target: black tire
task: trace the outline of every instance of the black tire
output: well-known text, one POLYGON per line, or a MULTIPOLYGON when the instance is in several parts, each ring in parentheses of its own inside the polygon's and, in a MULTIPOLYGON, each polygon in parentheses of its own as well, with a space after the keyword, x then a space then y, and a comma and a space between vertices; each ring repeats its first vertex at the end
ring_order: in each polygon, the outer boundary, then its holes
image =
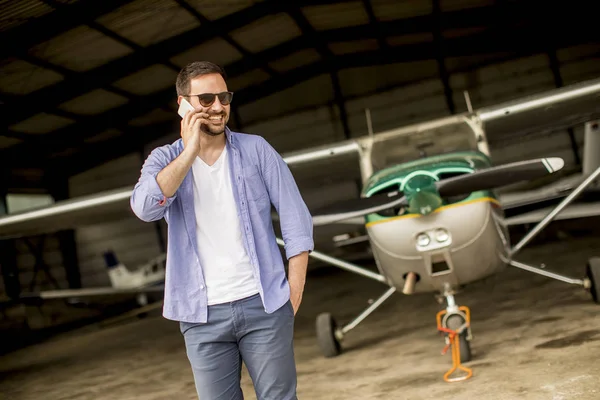
POLYGON ((336 356, 341 353, 341 346, 335 335, 335 331, 337 327, 335 320, 330 313, 320 313, 316 319, 316 329, 318 344, 324 356, 328 358, 336 356))
MULTIPOLYGON (((459 342, 460 362, 465 363, 471 361, 472 357, 471 352, 470 342, 467 338, 468 333, 466 328, 459 336, 459 342)), ((457 330, 464 324, 465 320, 461 315, 457 314, 453 314, 448 317, 446 322, 447 328, 453 330, 457 330)))
POLYGON ((600 304, 600 257, 594 257, 589 259, 586 268, 586 274, 591 283, 590 292, 595 303, 600 304))

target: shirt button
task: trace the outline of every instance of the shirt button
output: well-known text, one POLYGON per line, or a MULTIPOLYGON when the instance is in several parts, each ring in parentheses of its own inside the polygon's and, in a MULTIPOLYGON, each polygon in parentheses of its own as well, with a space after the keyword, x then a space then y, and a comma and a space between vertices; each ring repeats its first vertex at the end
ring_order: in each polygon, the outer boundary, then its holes
POLYGON ((201 284, 200 287, 200 289, 204 290, 204 285, 201 284))

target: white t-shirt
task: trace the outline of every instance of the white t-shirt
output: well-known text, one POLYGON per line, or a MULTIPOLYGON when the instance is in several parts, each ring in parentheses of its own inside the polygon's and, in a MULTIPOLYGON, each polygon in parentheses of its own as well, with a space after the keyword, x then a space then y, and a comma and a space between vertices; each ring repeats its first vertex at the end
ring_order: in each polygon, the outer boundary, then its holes
POLYGON ((192 166, 194 181, 194 203, 196 218, 197 242, 207 290, 208 304, 211 305, 238 300, 256 294, 258 290, 251 263, 244 246, 242 238, 242 233, 232 190, 228 160, 227 147, 212 166, 207 165, 201 158, 197 156, 192 166))

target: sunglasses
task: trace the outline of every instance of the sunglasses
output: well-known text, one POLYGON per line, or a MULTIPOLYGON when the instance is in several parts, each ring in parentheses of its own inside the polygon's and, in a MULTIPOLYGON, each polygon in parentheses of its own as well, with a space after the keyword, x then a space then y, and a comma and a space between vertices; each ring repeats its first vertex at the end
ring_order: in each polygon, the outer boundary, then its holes
POLYGON ((205 93, 201 94, 189 95, 186 97, 190 97, 194 96, 198 97, 200 103, 203 107, 207 107, 211 106, 214 102, 216 97, 219 97, 219 102, 223 105, 227 105, 231 103, 233 95, 233 92, 222 92, 220 93, 205 93))

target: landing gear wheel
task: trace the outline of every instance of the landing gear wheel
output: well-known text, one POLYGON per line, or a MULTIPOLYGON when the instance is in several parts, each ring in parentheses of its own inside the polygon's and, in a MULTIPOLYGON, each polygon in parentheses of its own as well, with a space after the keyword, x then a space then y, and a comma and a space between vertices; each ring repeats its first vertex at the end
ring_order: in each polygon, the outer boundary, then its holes
MULTIPOLYGON (((464 363, 470 361, 472 357, 471 353, 470 342, 467 338, 468 334, 467 328, 459 335, 459 341, 460 359, 461 363, 464 363)), ((447 328, 453 330, 457 330, 465 323, 465 319, 461 315, 457 314, 453 314, 448 317, 446 322, 447 328)))
POLYGON ((600 303, 600 257, 594 257, 589 259, 586 268, 586 274, 591 283, 590 290, 593 299, 595 303, 600 303))
POLYGON ((329 358, 339 355, 341 352, 341 346, 336 336, 337 325, 334 319, 330 313, 320 313, 316 320, 316 330, 319 346, 324 356, 329 358))

